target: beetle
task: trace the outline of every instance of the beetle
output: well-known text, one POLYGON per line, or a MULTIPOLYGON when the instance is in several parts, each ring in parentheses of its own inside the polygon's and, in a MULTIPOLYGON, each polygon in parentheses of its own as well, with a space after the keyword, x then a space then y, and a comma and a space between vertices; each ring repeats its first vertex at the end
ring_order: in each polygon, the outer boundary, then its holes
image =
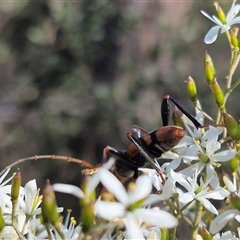
MULTIPOLYGON (((103 159, 106 159, 107 152, 116 157, 116 160, 112 171, 117 178, 122 182, 123 182, 132 177, 137 178, 138 174, 138 168, 143 167, 147 161, 148 161, 153 168, 160 174, 160 169, 153 159, 159 158, 163 153, 168 151, 175 147, 183 138, 187 134, 183 128, 173 125, 168 125, 169 119, 170 109, 168 101, 170 101, 183 113, 192 121, 194 125, 198 128, 203 126, 191 115, 185 110, 172 98, 167 94, 163 99, 161 107, 161 113, 162 117, 163 127, 154 130, 150 132, 148 132, 140 127, 136 126, 132 128, 132 133, 127 133, 127 137, 131 142, 126 150, 118 150, 113 147, 109 146, 105 147, 103 153, 103 159), (142 136, 142 132, 144 133, 142 136)), ((95 168, 95 170, 91 169, 90 171, 83 170, 82 173, 85 174, 91 174, 97 171, 95 168)))

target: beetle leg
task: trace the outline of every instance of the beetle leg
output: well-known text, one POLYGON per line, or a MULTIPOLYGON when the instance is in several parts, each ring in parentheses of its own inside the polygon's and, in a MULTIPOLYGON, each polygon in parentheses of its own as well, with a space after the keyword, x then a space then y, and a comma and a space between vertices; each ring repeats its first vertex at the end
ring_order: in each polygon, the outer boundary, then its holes
POLYGON ((154 168, 160 177, 163 183, 165 183, 165 180, 162 174, 162 172, 158 165, 155 162, 148 154, 142 146, 141 141, 137 138, 135 138, 132 134, 128 133, 127 132, 127 136, 130 141, 132 141, 139 150, 143 157, 149 162, 152 167, 153 168, 154 168))

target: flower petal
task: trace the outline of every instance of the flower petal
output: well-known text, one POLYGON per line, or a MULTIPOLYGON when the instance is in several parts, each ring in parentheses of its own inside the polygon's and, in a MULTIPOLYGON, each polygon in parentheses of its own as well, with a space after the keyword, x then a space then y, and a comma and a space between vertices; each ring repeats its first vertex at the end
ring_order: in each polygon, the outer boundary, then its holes
POLYGON ((212 44, 217 38, 219 31, 221 27, 217 26, 215 26, 211 28, 206 35, 204 39, 204 42, 207 44, 212 44))
POLYGON ((129 213, 130 214, 128 214, 126 219, 124 219, 124 221, 126 228, 125 235, 126 239, 145 239, 139 225, 136 224, 136 220, 133 215, 129 213))
POLYGON ((152 188, 152 184, 150 179, 149 176, 145 175, 143 175, 139 177, 138 178, 136 181, 136 187, 133 192, 129 192, 129 204, 133 203, 139 200, 146 198, 151 192, 152 188))
POLYGON ((170 172, 172 178, 185 188, 186 190, 191 191, 192 191, 192 187, 187 180, 182 177, 181 174, 179 174, 171 170, 171 174, 170 172))
POLYGON ((228 190, 225 189, 220 187, 219 189, 218 187, 218 189, 207 192, 201 192, 196 196, 200 196, 205 198, 212 199, 222 200, 226 198, 230 194, 228 190))
MULTIPOLYGON (((94 191, 99 183, 100 182, 99 173, 94 174, 91 178, 91 181, 89 181, 88 186, 86 190, 87 193, 90 193, 94 191)), ((113 165, 115 161, 115 159, 111 157, 104 165, 103 164, 99 171, 101 171, 103 169, 107 169, 107 170, 111 168, 113 165)))
POLYGON ((156 203, 164 200, 165 198, 162 197, 162 193, 161 195, 155 194, 150 194, 144 203, 143 206, 147 206, 152 205, 156 203))
POLYGON ((223 162, 228 161, 233 158, 236 154, 236 150, 234 149, 230 149, 232 150, 227 150, 217 153, 212 156, 212 160, 218 162, 223 162))
POLYGON ((237 189, 236 185, 235 185, 225 176, 223 176, 223 181, 225 184, 227 188, 230 192, 235 192, 237 189))
POLYGON ((52 186, 54 190, 54 191, 70 194, 78 198, 83 198, 84 196, 84 194, 81 189, 73 185, 67 184, 53 184, 53 186, 52 186))
POLYGON ((217 233, 218 232, 233 218, 237 215, 239 214, 239 210, 235 209, 233 210, 228 210, 220 214, 214 219, 213 220, 210 225, 209 231, 213 234, 217 233))
POLYGON ((157 226, 161 228, 171 228, 175 227, 178 223, 177 219, 172 215, 169 213, 165 211, 154 208, 152 209, 138 209, 134 211, 134 215, 138 216, 143 221, 150 224, 154 226, 157 226))
POLYGON ((213 22, 217 24, 214 19, 213 17, 212 17, 204 11, 203 10, 199 11, 206 17, 213 22))
POLYGON ((2 174, 4 175, 0 176, 0 186, 3 185, 4 185, 8 182, 13 178, 13 176, 9 179, 8 179, 6 183, 2 183, 3 179, 4 179, 11 169, 12 168, 10 168, 6 169, 6 171, 2 174))
POLYGON ((207 210, 211 212, 216 215, 218 215, 218 211, 217 210, 210 201, 205 198, 201 197, 197 197, 197 200, 201 202, 207 210))
POLYGON ((210 182, 210 184, 213 189, 216 189, 219 185, 219 179, 217 174, 216 173, 214 168, 212 164, 208 163, 206 165, 206 170, 207 176, 210 182))
POLYGON ((127 204, 128 202, 128 195, 123 185, 122 184, 112 173, 105 169, 101 169, 99 172, 99 174, 100 180, 104 187, 114 195, 116 199, 122 203, 127 204))
POLYGON ((235 24, 240 23, 240 17, 237 17, 233 19, 229 24, 231 26, 235 24))
POLYGON ((226 19, 227 23, 230 23, 238 13, 240 9, 240 5, 238 4, 235 5, 235 4, 234 0, 233 3, 231 7, 231 8, 227 14, 226 19))
POLYGON ((192 192, 186 192, 188 193, 184 193, 180 196, 179 197, 179 201, 185 204, 191 202, 195 197, 194 193, 192 192))
POLYGON ((30 214, 32 210, 34 201, 37 193, 37 189, 36 180, 34 179, 30 181, 25 185, 24 190, 25 188, 25 195, 26 209, 25 209, 27 214, 30 214))
POLYGON ((117 218, 121 218, 124 216, 125 212, 125 207, 123 204, 115 202, 109 202, 101 201, 97 201, 95 205, 95 207, 96 215, 97 215, 102 218, 107 220, 111 220, 117 218))

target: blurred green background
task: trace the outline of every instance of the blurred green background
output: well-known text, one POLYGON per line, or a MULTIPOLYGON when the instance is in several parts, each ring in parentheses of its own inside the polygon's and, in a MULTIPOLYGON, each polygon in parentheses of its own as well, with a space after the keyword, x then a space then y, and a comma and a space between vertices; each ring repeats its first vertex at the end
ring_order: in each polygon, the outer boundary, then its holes
MULTIPOLYGON (((200 9, 216 15, 213 1, 112 1, 108 0, 70 1, 25 1, 1 2, 0 11, 0 167, 4 167, 20 158, 36 155, 51 154, 69 156, 81 159, 85 159, 94 164, 101 162, 103 148, 108 145, 124 150, 129 143, 125 134, 130 131, 132 125, 137 124, 148 130, 152 130, 161 126, 160 105, 164 95, 169 94, 194 115, 194 107, 188 98, 184 82, 189 74, 195 79, 198 89, 198 94, 204 109, 215 117, 215 103, 206 83, 203 67, 203 57, 207 49, 214 61, 220 86, 224 86, 225 77, 228 73, 230 53, 225 35, 221 35, 213 45, 205 45, 203 40, 206 33, 214 25, 201 14, 200 9)), ((48 178, 53 182, 62 182, 79 184, 81 176, 81 166, 60 161, 43 160, 34 162, 29 162, 19 165, 25 182, 36 177, 40 185, 48 178)), ((239 118, 239 107, 234 104, 240 97, 236 90, 229 99, 228 110, 235 118, 239 118)), ((229 11, 232 2, 221 2, 220 4, 224 10, 229 11)))

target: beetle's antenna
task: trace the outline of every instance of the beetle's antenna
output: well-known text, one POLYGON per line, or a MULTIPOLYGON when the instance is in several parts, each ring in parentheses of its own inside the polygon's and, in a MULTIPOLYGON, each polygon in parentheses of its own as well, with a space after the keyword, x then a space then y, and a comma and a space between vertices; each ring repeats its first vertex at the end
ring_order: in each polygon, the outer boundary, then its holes
POLYGON ((190 114, 185 110, 172 98, 168 95, 166 95, 165 97, 164 95, 164 100, 162 101, 167 100, 169 100, 173 102, 179 109, 183 113, 192 121, 196 128, 202 128, 203 126, 190 114))
POLYGON ((164 97, 163 101, 162 102, 161 109, 161 113, 163 126, 167 126, 169 121, 169 117, 170 109, 168 102, 168 99, 164 97))
POLYGON ((19 159, 13 163, 4 168, 0 173, 0 176, 8 169, 13 167, 14 166, 26 161, 34 161, 44 159, 59 160, 63 160, 69 162, 74 162, 91 169, 95 167, 94 166, 86 161, 70 157, 54 155, 38 155, 30 157, 27 158, 19 159))

